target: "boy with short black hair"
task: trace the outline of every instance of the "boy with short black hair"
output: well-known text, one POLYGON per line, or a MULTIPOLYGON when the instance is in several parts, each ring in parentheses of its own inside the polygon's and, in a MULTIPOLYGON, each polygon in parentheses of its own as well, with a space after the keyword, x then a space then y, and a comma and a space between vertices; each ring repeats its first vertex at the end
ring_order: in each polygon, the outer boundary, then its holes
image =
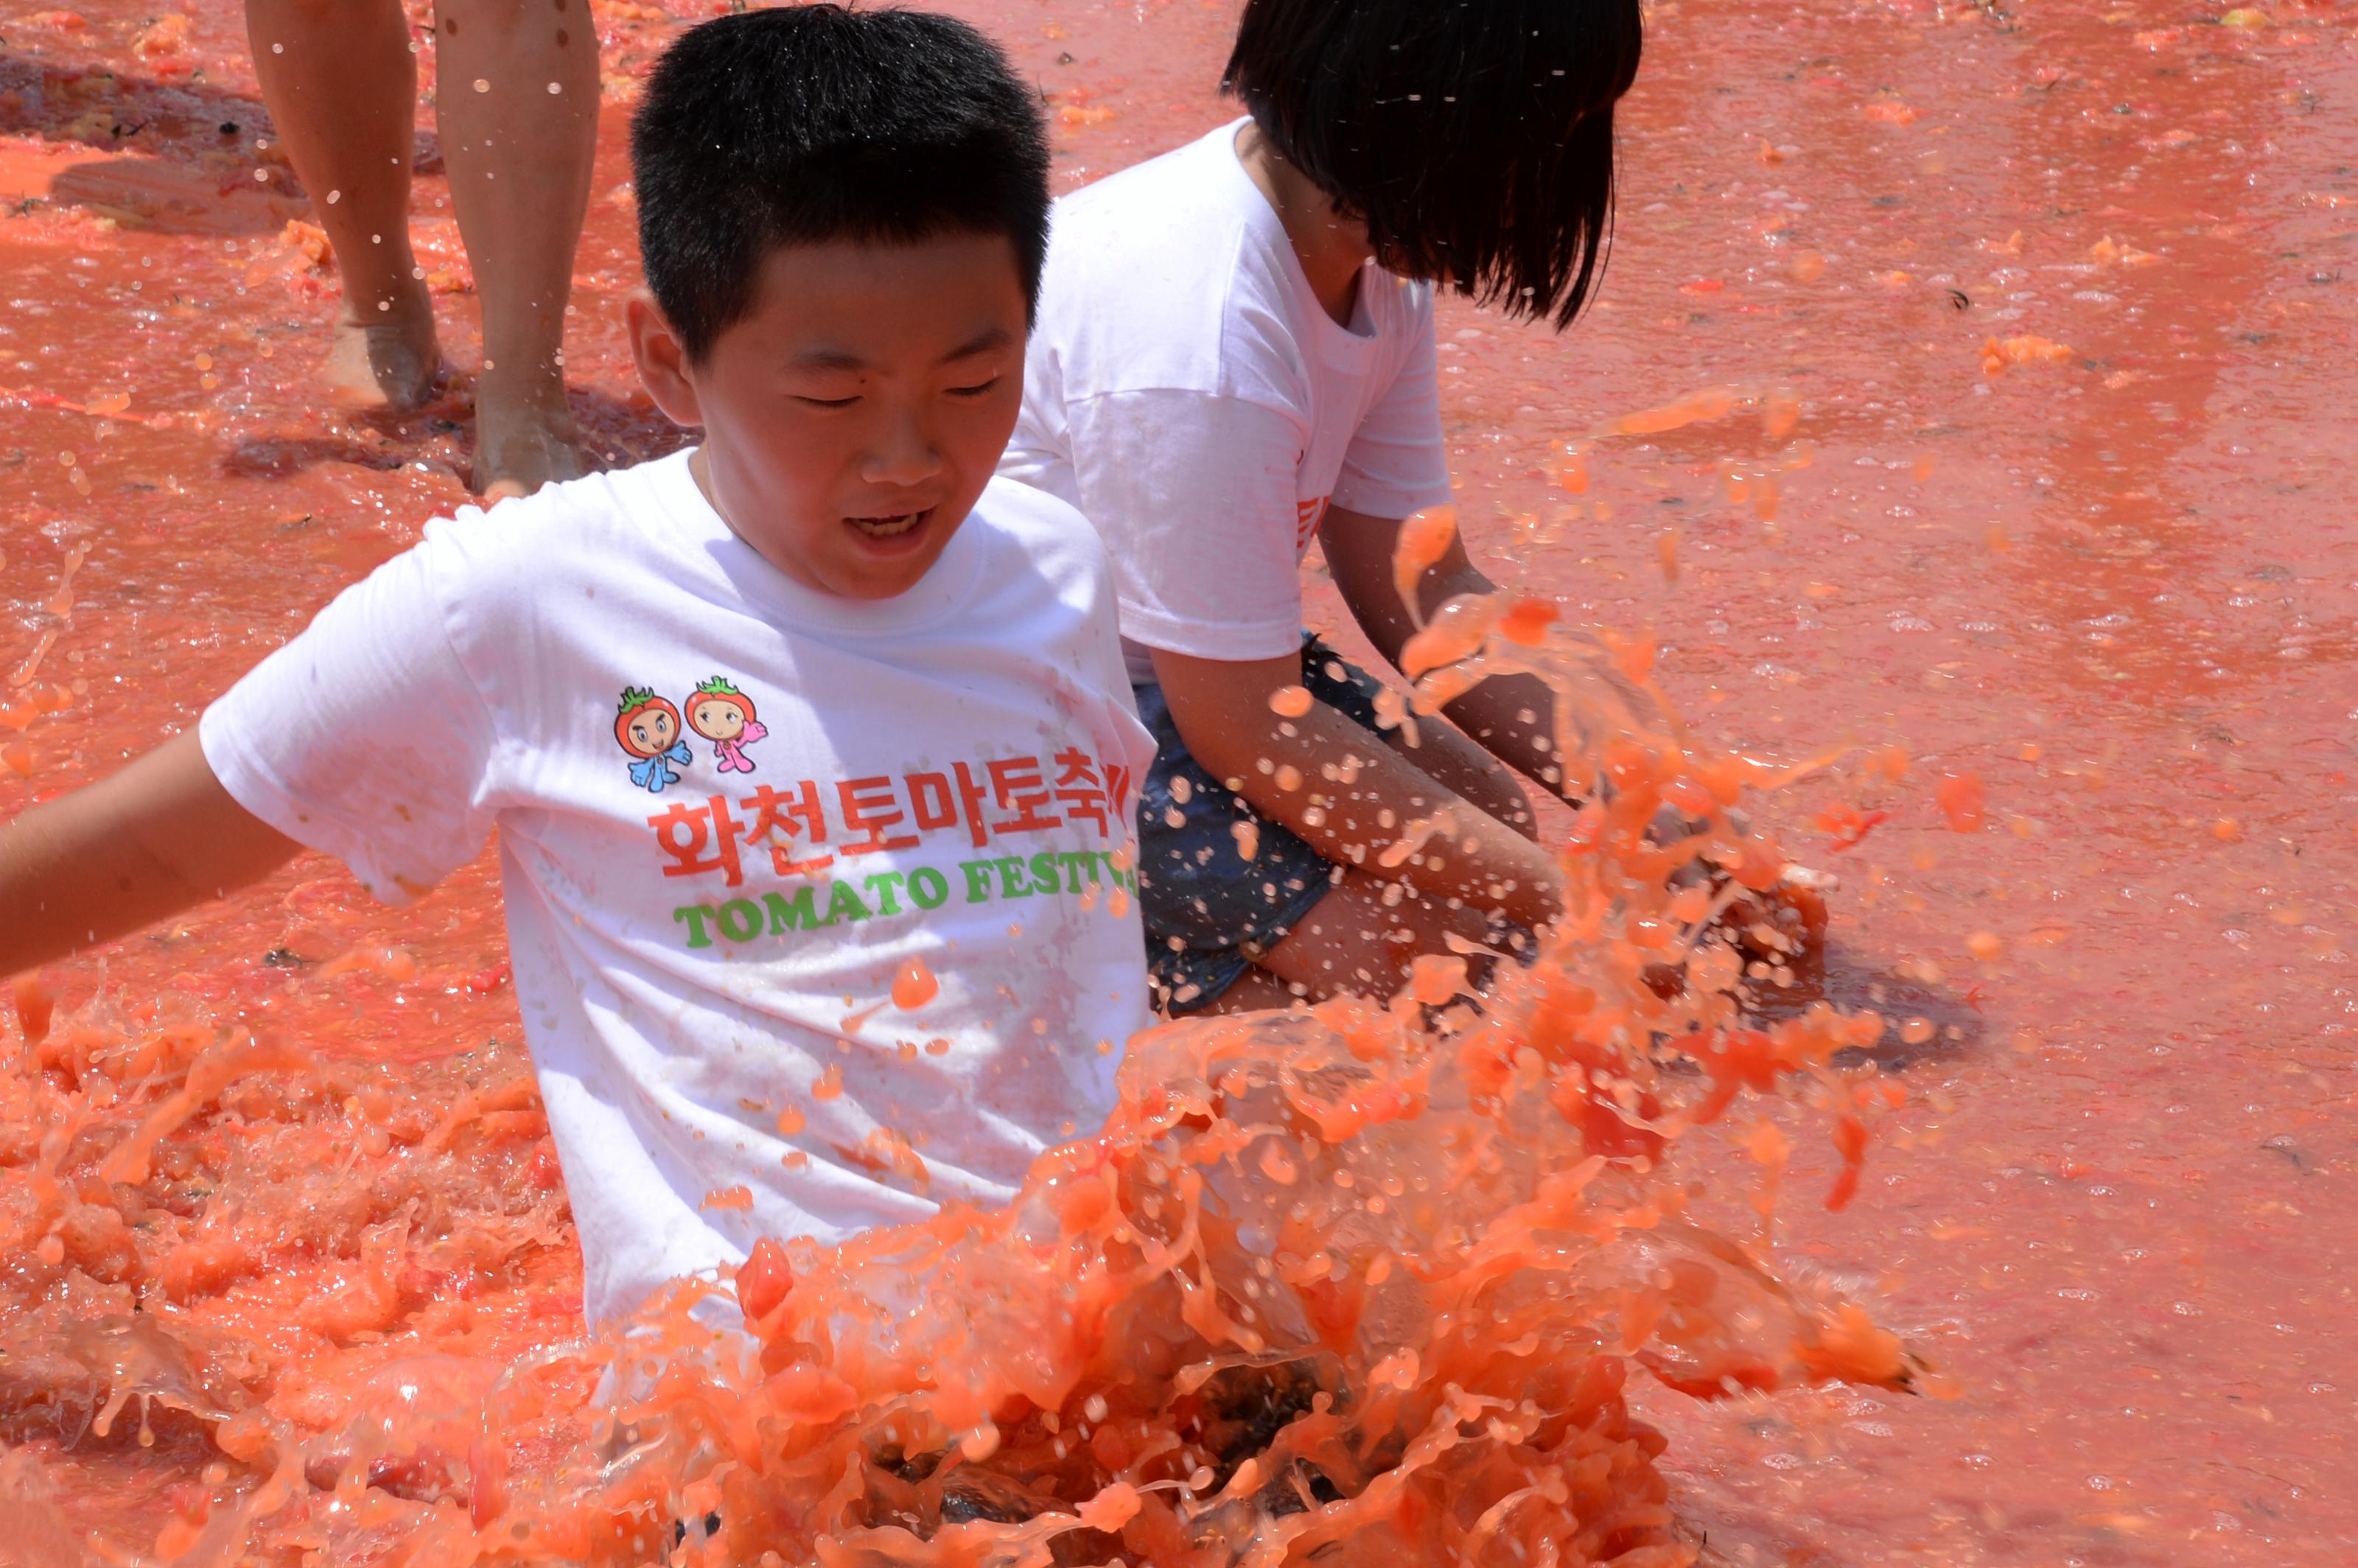
POLYGON ((820 1238, 1012 1195, 1034 1154, 1103 1119, 1120 1044, 1149 1019, 1129 852, 1135 773, 1149 753, 1124 684, 1100 544, 1069 506, 991 474, 1015 417, 1045 234, 1047 156, 1035 100, 979 33, 946 16, 816 5, 721 17, 684 34, 648 80, 633 141, 648 283, 628 320, 643 380, 668 416, 705 432, 696 450, 437 523, 207 709, 200 725, 119 773, 0 827, 0 974, 130 930, 265 874, 305 845, 338 856, 378 897, 405 902, 471 857, 496 827, 517 994, 582 1242, 591 1321, 624 1314, 665 1280, 736 1262, 761 1235, 820 1238))
MULTIPOLYGON (((1160 749, 1142 794, 1141 873, 1151 961, 1172 1011, 1263 1005, 1347 989, 1390 994, 1415 954, 1498 941, 1561 912, 1562 876, 1530 835, 1529 805, 1500 759, 1559 795, 1587 784, 1563 778, 1551 694, 1531 676, 1487 681, 1445 708, 1455 722, 1379 728, 1372 682, 1301 631, 1299 559, 1317 538, 1347 607, 1379 651, 1396 662, 1416 622, 1392 580, 1393 550, 1405 518, 1452 499, 1440 418, 1432 292, 1438 281, 1519 317, 1568 323, 1595 287, 1612 217, 1614 105, 1635 78, 1642 31, 1638 0, 1248 0, 1223 84, 1250 114, 1186 146, 1069 195, 1058 202, 1022 415, 1001 470, 1076 503, 1109 542, 1131 680, 1160 749), (1429 853, 1385 852, 1439 818, 1451 824, 1429 853)), ((1455 539, 1418 585, 1419 613, 1492 588, 1455 539)))

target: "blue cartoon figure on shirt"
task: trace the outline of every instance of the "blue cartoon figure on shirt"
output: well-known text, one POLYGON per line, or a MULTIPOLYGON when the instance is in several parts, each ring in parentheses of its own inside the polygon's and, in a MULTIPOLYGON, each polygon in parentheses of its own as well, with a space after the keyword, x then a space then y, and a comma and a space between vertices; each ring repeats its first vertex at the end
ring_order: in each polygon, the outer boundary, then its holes
POLYGON ((628 768, 633 784, 655 795, 680 778, 672 766, 689 764, 693 754, 680 734, 681 725, 676 707, 649 688, 629 687, 622 692, 614 729, 620 745, 633 760, 628 768))

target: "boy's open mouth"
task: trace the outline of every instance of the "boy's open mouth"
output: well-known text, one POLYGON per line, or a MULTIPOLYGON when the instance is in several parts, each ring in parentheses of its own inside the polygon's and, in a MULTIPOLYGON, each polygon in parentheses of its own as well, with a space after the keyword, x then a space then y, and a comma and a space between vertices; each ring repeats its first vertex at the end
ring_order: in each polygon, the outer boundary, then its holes
POLYGON ((868 539, 882 542, 903 538, 917 532, 931 516, 933 509, 929 507, 921 511, 892 515, 846 517, 847 523, 868 539))

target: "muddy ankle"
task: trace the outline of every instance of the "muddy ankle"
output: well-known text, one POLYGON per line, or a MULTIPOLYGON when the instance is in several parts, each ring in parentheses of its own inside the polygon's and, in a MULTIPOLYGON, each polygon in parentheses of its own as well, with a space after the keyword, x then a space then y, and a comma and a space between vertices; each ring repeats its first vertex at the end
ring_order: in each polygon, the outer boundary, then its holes
POLYGON ((562 384, 552 379, 528 388, 509 387, 488 377, 478 394, 472 488, 480 494, 493 499, 531 493, 542 485, 580 477, 587 470, 578 446, 578 432, 563 397, 562 384))
POLYGON ((335 324, 330 346, 319 374, 334 399, 351 407, 409 412, 432 400, 439 389, 441 364, 430 305, 422 294, 415 301, 396 301, 388 311, 356 310, 349 303, 335 324))

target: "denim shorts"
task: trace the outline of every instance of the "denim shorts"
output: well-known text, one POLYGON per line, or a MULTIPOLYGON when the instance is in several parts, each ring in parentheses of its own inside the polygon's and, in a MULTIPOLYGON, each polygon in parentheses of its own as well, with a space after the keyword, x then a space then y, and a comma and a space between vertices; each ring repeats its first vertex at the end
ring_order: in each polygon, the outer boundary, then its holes
MULTIPOLYGON (((1342 879, 1345 871, 1285 827, 1265 819, 1195 762, 1178 734, 1159 686, 1148 683, 1132 688, 1141 715, 1158 748, 1141 790, 1139 891, 1149 966, 1159 1005, 1174 1017, 1207 1008, 1238 981, 1263 953, 1282 941, 1342 879), (1252 823, 1258 842, 1249 860, 1240 855, 1236 826, 1252 823)), ((1375 704, 1379 683, 1344 660, 1315 635, 1305 634, 1302 651, 1302 683, 1311 694, 1370 731, 1380 734, 1375 704)))

